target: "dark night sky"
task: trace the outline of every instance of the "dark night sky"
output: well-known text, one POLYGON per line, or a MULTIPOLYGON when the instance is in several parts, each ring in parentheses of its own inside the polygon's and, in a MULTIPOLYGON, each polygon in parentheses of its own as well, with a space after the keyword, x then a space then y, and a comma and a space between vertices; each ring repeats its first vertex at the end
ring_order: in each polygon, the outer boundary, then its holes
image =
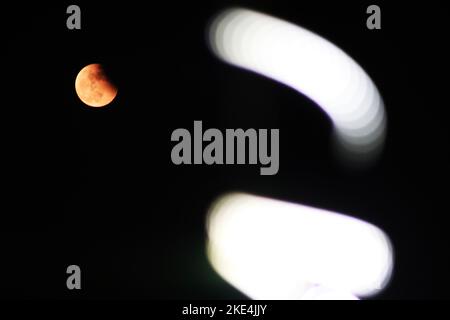
POLYGON ((378 1, 382 11, 382 30, 370 31, 365 28, 365 9, 371 2, 278 1, 215 1, 187 4, 156 2, 146 7, 141 2, 99 3, 78 2, 82 10, 82 31, 66 30, 66 3, 51 6, 42 4, 5 6, 2 18, 0 59, 2 63, 2 179, 0 227, 0 253, 1 294, 6 297, 106 298, 242 298, 240 294, 217 276, 206 261, 204 219, 208 206, 215 197, 226 191, 239 190, 333 210, 362 218, 382 228, 391 238, 395 251, 395 267, 391 284, 378 298, 449 298, 450 274, 447 191, 449 154, 448 103, 441 98, 444 57, 440 42, 444 39, 443 8, 439 1, 416 7, 409 2, 394 4, 378 1), (314 103, 290 89, 265 78, 221 63, 209 51, 205 41, 205 29, 210 18, 221 9, 236 4, 269 13, 301 25, 331 40, 361 64, 378 86, 385 101, 389 124, 386 148, 379 162, 370 170, 359 172, 347 171, 336 164, 330 149, 331 124, 314 103), (201 120, 207 128, 280 128, 280 172, 274 176, 259 176, 259 166, 174 166, 170 158, 172 130, 180 127, 192 130, 193 120, 201 120), (74 90, 74 80, 79 70, 88 63, 103 63, 119 87, 119 95, 109 107, 98 110, 89 109, 79 101, 74 90), (65 286, 65 267, 76 263, 83 269, 83 291, 70 293, 65 286))

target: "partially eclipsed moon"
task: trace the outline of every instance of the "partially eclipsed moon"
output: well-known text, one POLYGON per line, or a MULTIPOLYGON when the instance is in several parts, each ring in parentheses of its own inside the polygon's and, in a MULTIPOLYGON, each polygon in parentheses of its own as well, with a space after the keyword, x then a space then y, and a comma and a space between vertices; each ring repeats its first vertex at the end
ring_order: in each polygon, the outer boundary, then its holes
POLYGON ((117 94, 117 88, 108 78, 101 64, 90 64, 81 69, 76 78, 75 83, 75 88, 78 96, 82 102, 91 107, 102 107, 107 105, 114 99, 117 94))

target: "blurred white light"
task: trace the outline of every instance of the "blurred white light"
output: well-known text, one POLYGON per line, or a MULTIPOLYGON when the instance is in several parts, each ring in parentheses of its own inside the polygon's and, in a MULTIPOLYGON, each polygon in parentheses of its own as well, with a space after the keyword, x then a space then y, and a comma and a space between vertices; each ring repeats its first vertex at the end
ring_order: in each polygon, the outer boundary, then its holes
POLYGON ((301 27, 264 14, 245 9, 229 9, 217 16, 211 24, 209 41, 213 52, 226 62, 258 73, 287 85, 304 94, 314 101, 326 112, 333 122, 338 144, 341 151, 352 159, 367 160, 378 154, 384 142, 386 119, 382 98, 374 84, 362 68, 350 57, 335 45, 323 38, 301 27))
POLYGON ((357 297, 349 293, 331 289, 322 286, 316 285, 318 286, 313 286, 304 293, 301 300, 359 300, 357 297))
POLYGON ((391 246, 387 236, 373 225, 351 217, 307 206, 239 193, 233 193, 220 198, 212 205, 208 214, 207 228, 208 240, 208 257, 215 270, 232 285, 253 299, 307 299, 322 296, 349 298, 355 296, 361 297, 375 294, 385 286, 390 277, 393 262, 391 246), (318 286, 323 289, 317 291, 318 286))

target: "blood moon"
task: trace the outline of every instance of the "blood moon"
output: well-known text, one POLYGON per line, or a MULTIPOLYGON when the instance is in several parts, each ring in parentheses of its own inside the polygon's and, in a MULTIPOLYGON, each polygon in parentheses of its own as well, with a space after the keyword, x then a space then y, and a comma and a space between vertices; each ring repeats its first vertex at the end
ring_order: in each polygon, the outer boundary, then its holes
POLYGON ((102 65, 100 64, 89 64, 80 70, 75 81, 75 86, 76 92, 81 101, 87 105, 93 107, 104 107, 113 101, 117 94, 118 90, 108 77, 102 65))

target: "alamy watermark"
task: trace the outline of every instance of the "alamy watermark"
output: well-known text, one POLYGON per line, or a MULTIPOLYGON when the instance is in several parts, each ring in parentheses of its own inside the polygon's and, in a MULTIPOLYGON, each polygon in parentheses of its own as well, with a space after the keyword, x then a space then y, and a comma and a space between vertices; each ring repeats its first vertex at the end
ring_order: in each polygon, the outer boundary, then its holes
POLYGON ((66 13, 71 15, 67 18, 66 23, 66 25, 69 30, 75 30, 73 29, 80 30, 81 28, 81 10, 79 6, 77 5, 69 5, 66 10, 66 13))
POLYGON ((69 290, 73 290, 75 289, 80 290, 81 288, 81 270, 79 266, 77 265, 71 265, 67 267, 66 272, 69 275, 66 281, 66 285, 69 290))
POLYGON ((279 129, 248 129, 244 131, 243 129, 226 129, 224 134, 219 129, 211 128, 203 132, 203 128, 202 121, 194 121, 193 135, 186 129, 180 128, 173 131, 171 137, 171 141, 179 142, 172 149, 171 156, 172 162, 177 165, 186 164, 205 164, 209 165, 218 164, 224 164, 228 165, 237 164, 261 164, 260 175, 275 175, 279 169, 279 129), (204 141, 208 144, 203 146, 204 141))
POLYGON ((369 30, 380 29, 381 29, 381 10, 379 6, 377 5, 371 5, 367 7, 366 13, 371 15, 367 18, 366 25, 369 30))

